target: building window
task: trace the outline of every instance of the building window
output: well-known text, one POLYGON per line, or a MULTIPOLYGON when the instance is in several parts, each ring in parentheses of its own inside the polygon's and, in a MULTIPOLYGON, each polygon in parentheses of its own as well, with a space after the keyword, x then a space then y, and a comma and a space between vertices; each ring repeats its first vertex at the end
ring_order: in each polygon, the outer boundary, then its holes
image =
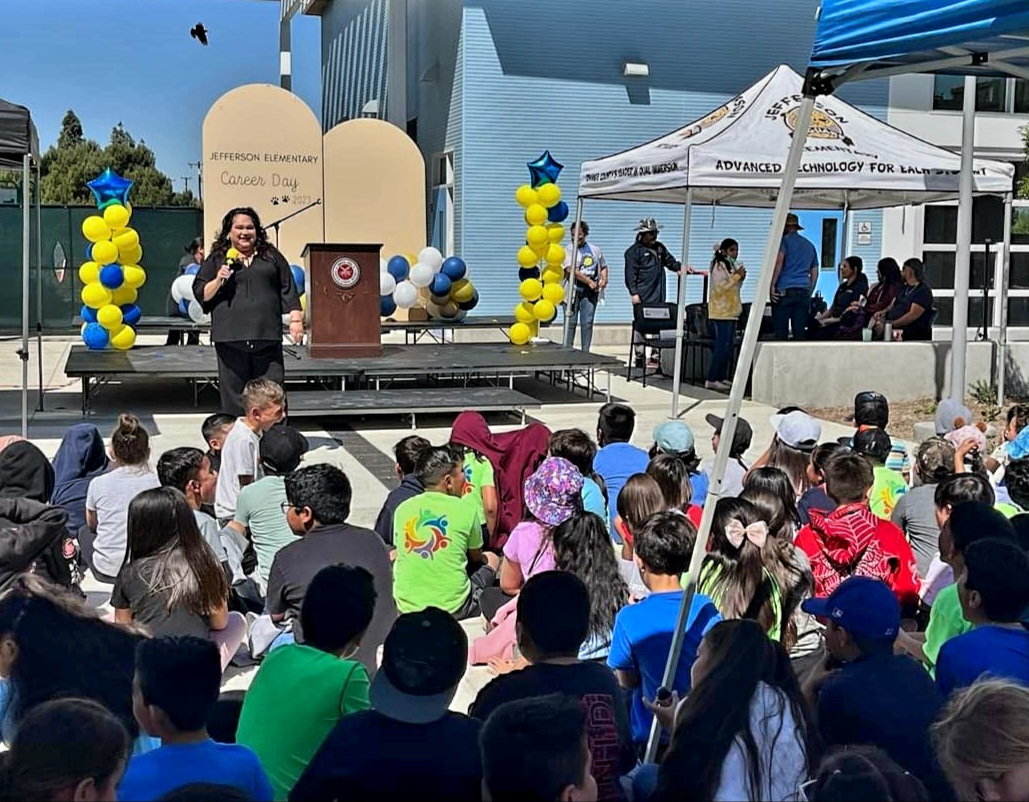
POLYGON ((1017 114, 1029 114, 1029 80, 1025 79, 1016 79, 1014 83, 1014 112, 1017 114))
MULTIPOLYGON (((976 79, 976 112, 1005 112, 1013 110, 1017 113, 1029 113, 1029 89, 1025 80, 1018 80, 1001 77, 989 77, 976 79)), ((963 106, 965 76, 938 75, 934 77, 933 110, 944 110, 961 111, 963 106)))

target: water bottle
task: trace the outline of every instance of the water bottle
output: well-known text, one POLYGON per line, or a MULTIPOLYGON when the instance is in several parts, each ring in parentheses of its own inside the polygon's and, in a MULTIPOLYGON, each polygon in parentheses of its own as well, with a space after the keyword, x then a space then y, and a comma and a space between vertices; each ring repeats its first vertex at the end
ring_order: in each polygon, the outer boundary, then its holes
POLYGON ((891 321, 886 321, 884 327, 884 342, 892 342, 893 338, 893 325, 891 321))

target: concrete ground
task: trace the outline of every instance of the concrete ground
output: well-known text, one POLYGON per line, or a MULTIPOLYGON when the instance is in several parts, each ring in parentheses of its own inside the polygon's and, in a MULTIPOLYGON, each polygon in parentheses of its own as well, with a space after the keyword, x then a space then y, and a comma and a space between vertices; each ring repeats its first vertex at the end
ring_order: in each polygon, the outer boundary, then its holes
MULTIPOLYGON (((299 426, 312 443, 307 462, 328 462, 339 466, 349 476, 354 492, 352 523, 371 527, 391 485, 393 443, 412 432, 404 420, 381 417, 313 421, 302 419, 299 426)), ((164 381, 106 386, 95 399, 91 420, 105 435, 112 430, 119 411, 136 413, 151 434, 154 458, 172 447, 187 446, 205 447, 199 428, 204 417, 217 409, 217 392, 209 388, 201 394, 200 408, 192 407, 192 395, 186 382, 164 381)), ((43 411, 37 411, 39 364, 33 341, 29 369, 30 439, 51 457, 68 427, 81 421, 79 383, 68 379, 62 371, 70 348, 78 338, 48 338, 43 345, 42 359, 44 395, 43 411)), ((533 417, 553 430, 576 427, 595 434, 596 414, 604 400, 602 396, 592 401, 546 384, 526 380, 515 384, 519 389, 544 401, 543 406, 533 417)), ((670 380, 658 379, 644 389, 639 382, 627 383, 623 374, 611 377, 612 398, 630 404, 637 413, 636 445, 649 447, 654 426, 670 417, 670 380)), ((21 410, 21 364, 16 354, 20 341, 0 340, 0 434, 19 433, 21 410)), ((680 401, 681 418, 695 431, 699 456, 712 458, 711 429, 705 421, 705 414, 725 415, 727 396, 688 386, 680 401)), ((776 409, 745 401, 742 413, 755 430, 751 458, 763 452, 773 435, 768 418, 776 409)), ((474 667, 467 672, 452 709, 465 711, 477 692, 491 678, 487 669, 474 667)), ((420 416, 418 433, 435 443, 446 442, 453 416, 420 416)), ((255 669, 228 672, 225 689, 247 688, 255 669)), ((106 607, 110 589, 88 578, 86 588, 97 607, 106 607)), ((519 428, 514 416, 491 416, 491 424, 500 431, 519 428)), ((824 440, 848 434, 851 430, 835 423, 823 422, 824 440)), ((465 623, 470 639, 482 633, 481 620, 465 623)), ((141 343, 156 344, 164 338, 142 337, 141 343)), ((624 347, 609 352, 624 358, 624 347)), ((803 397, 791 401, 803 406, 803 397)))

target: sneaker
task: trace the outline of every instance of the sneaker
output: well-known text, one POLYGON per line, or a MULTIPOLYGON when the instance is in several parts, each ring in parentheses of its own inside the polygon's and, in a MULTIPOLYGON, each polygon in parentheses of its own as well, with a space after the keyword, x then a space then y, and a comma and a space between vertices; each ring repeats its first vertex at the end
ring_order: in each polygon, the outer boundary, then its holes
POLYGON ((731 389, 729 383, 722 381, 705 381, 705 388, 710 390, 721 391, 727 391, 731 389))

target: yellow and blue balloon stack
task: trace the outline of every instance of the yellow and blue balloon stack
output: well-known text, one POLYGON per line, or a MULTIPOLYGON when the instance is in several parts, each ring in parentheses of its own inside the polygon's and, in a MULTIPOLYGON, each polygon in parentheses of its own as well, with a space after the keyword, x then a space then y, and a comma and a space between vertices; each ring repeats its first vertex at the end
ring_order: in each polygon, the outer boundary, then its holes
POLYGON ((90 244, 86 248, 87 261, 79 267, 79 276, 84 286, 81 292, 82 340, 90 350, 102 350, 109 347, 119 350, 129 350, 136 342, 136 326, 142 315, 137 303, 138 289, 146 282, 146 273, 140 265, 143 253, 138 233, 129 226, 132 210, 127 198, 133 182, 123 178, 108 168, 101 176, 87 183, 96 198, 99 214, 89 216, 83 222, 81 231, 90 244))
POLYGON ((569 214, 568 206, 562 199, 557 180, 563 167, 546 151, 536 160, 527 164, 530 174, 530 183, 520 186, 515 193, 515 199, 523 209, 527 229, 525 243, 517 253, 520 286, 519 291, 523 301, 514 308, 515 322, 508 331, 511 343, 522 346, 538 335, 540 323, 550 323, 556 318, 558 309, 565 299, 564 272, 565 249, 562 244, 566 233, 564 224, 569 214))

